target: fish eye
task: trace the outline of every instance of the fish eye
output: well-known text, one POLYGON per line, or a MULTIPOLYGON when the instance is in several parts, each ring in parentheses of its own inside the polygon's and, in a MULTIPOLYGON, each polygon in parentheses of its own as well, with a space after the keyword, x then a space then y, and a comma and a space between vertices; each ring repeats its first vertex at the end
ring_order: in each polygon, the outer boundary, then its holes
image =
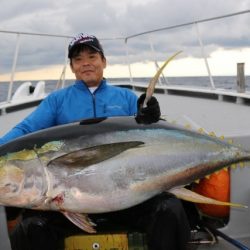
POLYGON ((10 192, 16 192, 18 190, 18 186, 15 184, 10 183, 6 183, 4 186, 4 187, 9 189, 10 192))

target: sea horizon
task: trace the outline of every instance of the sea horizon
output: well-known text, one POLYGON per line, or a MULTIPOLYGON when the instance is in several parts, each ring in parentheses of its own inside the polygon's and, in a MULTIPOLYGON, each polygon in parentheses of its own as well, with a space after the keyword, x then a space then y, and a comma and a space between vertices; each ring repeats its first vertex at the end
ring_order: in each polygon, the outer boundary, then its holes
MULTIPOLYGON (((210 80, 208 76, 179 76, 177 77, 165 77, 165 81, 162 77, 161 81, 163 85, 168 85, 189 86, 197 86, 210 88, 211 86, 210 80)), ((237 76, 213 76, 213 81, 216 88, 222 88, 230 90, 237 90, 237 76)), ((5 81, 0 81, 0 102, 5 101, 7 97, 9 83, 5 81)), ((25 82, 31 82, 34 87, 39 80, 15 80, 13 86, 12 95, 20 85, 25 82)), ((120 77, 118 78, 105 78, 111 83, 130 83, 130 77, 120 77)), ((46 92, 49 92, 55 89, 56 85, 59 80, 42 80, 46 82, 46 92)), ((148 84, 151 78, 152 77, 133 77, 133 82, 138 82, 144 84, 148 84)), ((245 87, 246 91, 250 91, 250 76, 245 76, 245 87)), ((65 79, 65 87, 71 85, 76 79, 65 79)))

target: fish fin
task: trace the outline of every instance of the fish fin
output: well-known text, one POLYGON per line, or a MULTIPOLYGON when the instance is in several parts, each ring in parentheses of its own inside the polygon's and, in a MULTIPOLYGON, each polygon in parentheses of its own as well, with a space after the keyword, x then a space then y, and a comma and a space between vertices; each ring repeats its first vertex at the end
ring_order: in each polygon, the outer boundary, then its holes
POLYGON ((144 144, 144 142, 138 141, 129 141, 125 142, 120 142, 100 145, 82 149, 77 150, 61 156, 54 159, 50 161, 47 165, 48 166, 52 164, 56 164, 61 166, 74 167, 80 167, 82 168, 87 167, 91 165, 96 164, 113 157, 129 149, 134 148, 140 145, 144 144))
POLYGON ((87 214, 75 213, 66 211, 62 211, 62 212, 67 219, 68 219, 74 224, 81 229, 89 233, 96 233, 96 229, 95 231, 94 226, 96 226, 89 218, 87 214))
POLYGON ((148 86, 146 93, 146 97, 144 101, 143 107, 145 107, 147 102, 149 101, 152 96, 154 92, 155 87, 158 80, 164 69, 170 61, 174 59, 177 55, 181 53, 183 51, 179 51, 177 52, 167 59, 164 63, 158 70, 154 76, 151 80, 148 86))
POLYGON ((235 207, 240 207, 247 208, 247 206, 241 204, 226 202, 220 201, 210 198, 203 196, 188 189, 184 188, 177 188, 167 191, 173 194, 178 198, 184 200, 197 203, 202 203, 216 205, 223 205, 235 207))
POLYGON ((102 117, 98 118, 93 118, 81 120, 79 123, 79 125, 83 125, 96 124, 101 122, 107 119, 107 117, 102 117))

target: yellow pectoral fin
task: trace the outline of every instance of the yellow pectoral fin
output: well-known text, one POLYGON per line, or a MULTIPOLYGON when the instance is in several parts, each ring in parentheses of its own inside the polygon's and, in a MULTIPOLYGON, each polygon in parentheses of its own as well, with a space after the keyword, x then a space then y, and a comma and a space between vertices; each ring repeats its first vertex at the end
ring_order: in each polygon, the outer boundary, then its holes
POLYGON ((177 198, 188 201, 196 203, 200 203, 216 205, 220 205, 236 207, 247 208, 247 206, 241 204, 226 202, 220 201, 210 198, 206 197, 192 191, 185 188, 174 188, 176 189, 172 189, 169 191, 167 192, 174 194, 177 198))
POLYGON ((155 87, 158 80, 158 79, 162 73, 164 69, 170 61, 174 59, 177 55, 181 53, 183 51, 179 51, 177 52, 167 59, 164 63, 156 73, 152 79, 151 80, 148 86, 146 93, 146 97, 144 101, 144 105, 143 105, 145 108, 146 104, 152 96, 154 92, 155 87))

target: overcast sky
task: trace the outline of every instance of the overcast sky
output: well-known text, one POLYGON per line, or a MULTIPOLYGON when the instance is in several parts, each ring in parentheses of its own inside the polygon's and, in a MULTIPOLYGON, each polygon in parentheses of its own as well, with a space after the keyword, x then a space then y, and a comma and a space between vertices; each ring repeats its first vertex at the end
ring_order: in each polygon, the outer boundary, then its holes
MULTIPOLYGON (((80 32, 96 35, 102 41, 109 64, 126 63, 126 51, 122 41, 107 41, 102 39, 124 37, 141 32, 218 16, 250 9, 250 0, 86 0, 1 0, 0 17, 0 30, 31 32, 72 36, 80 32)), ((147 60, 148 52, 150 48, 148 41, 153 41, 155 53, 160 61, 178 50, 183 50, 183 57, 200 58, 200 52, 194 27, 190 27, 178 29, 176 31, 160 32, 156 35, 144 36, 140 39, 131 40, 129 53, 133 54, 132 62, 147 60)), ((224 49, 232 50, 240 48, 250 49, 250 13, 238 17, 228 18, 222 21, 215 21, 200 25, 199 27, 208 57, 212 55, 214 51, 224 49)), ((46 38, 41 37, 37 38, 28 36, 23 36, 20 41, 20 56, 17 63, 17 70, 37 69, 48 65, 64 64, 64 57, 65 39, 56 39, 52 42, 46 38)), ((1 34, 0 44, 1 48, 0 63, 0 75, 9 71, 11 67, 16 38, 13 34, 1 34)))

